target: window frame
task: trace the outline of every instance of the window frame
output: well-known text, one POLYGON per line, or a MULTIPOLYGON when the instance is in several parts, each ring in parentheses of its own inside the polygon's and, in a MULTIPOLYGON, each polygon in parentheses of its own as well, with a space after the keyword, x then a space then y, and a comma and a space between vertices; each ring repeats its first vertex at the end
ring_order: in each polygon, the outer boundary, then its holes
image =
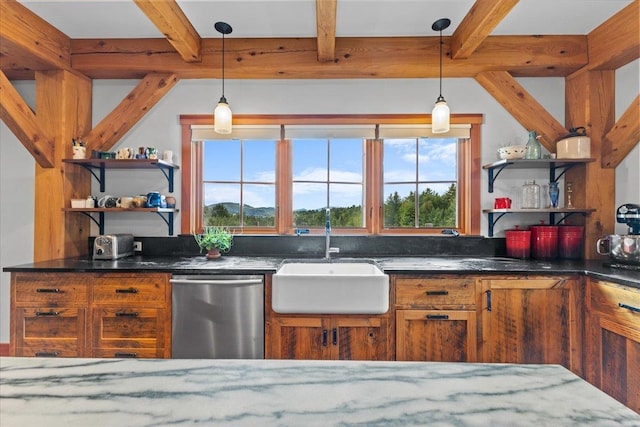
MULTIPOLYGON (((242 231, 252 234, 286 235, 294 233, 291 190, 292 185, 291 154, 289 140, 283 139, 285 125, 366 125, 395 124, 410 125, 431 123, 431 115, 403 114, 377 114, 368 115, 234 115, 234 125, 280 125, 281 137, 276 142, 276 208, 275 227, 253 227, 242 231)), ((451 124, 471 124, 470 139, 459 139, 458 162, 458 224, 457 231, 464 235, 480 235, 481 130, 483 114, 451 114, 451 124)), ((200 231, 202 222, 202 186, 202 144, 192 144, 192 125, 213 125, 213 115, 180 115, 182 172, 180 205, 181 211, 181 234, 192 234, 200 231)), ((382 167, 382 142, 376 139, 366 139, 364 143, 366 154, 364 172, 366 219, 364 228, 334 228, 334 234, 405 235, 427 235, 440 234, 443 228, 384 228, 383 210, 384 206, 382 167)), ((325 231, 312 229, 313 234, 325 231)))

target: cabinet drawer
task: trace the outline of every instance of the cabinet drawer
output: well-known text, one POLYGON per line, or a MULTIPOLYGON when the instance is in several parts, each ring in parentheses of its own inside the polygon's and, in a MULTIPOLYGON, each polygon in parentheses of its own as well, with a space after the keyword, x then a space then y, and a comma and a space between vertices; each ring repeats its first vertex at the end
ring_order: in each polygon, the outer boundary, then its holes
POLYGON ((142 275, 138 277, 126 277, 113 276, 106 278, 98 278, 93 281, 92 288, 92 302, 95 304, 114 304, 145 303, 145 306, 163 306, 166 301, 166 292, 168 284, 168 279, 164 276, 157 276, 147 277, 142 275))
POLYGON ((80 275, 72 274, 64 274, 60 275, 48 274, 16 274, 13 284, 16 304, 21 305, 27 304, 31 306, 37 305, 50 306, 80 307, 86 305, 88 301, 88 291, 87 280, 80 275))
POLYGON ((468 279, 454 278, 400 278, 396 280, 396 305, 418 308, 436 308, 451 309, 475 306, 475 280, 472 278, 468 279))
POLYGON ((640 292, 617 285, 591 281, 590 284, 590 306, 591 310, 596 311, 608 317, 617 321, 622 321, 633 325, 640 326, 640 312, 635 310, 640 310, 640 292))
POLYGON ((97 348, 92 351, 92 357, 99 358, 169 358, 171 354, 165 353, 165 349, 145 348, 97 348))
POLYGON ((164 336, 165 328, 165 310, 159 309, 142 309, 128 307, 130 308, 96 308, 93 312, 93 348, 125 348, 129 349, 150 348, 165 348, 164 336))
POLYGON ((74 308, 49 308, 27 309, 17 308, 15 314, 15 327, 16 355, 33 356, 46 356, 53 357, 57 356, 70 357, 81 356, 85 343, 85 310, 74 308))

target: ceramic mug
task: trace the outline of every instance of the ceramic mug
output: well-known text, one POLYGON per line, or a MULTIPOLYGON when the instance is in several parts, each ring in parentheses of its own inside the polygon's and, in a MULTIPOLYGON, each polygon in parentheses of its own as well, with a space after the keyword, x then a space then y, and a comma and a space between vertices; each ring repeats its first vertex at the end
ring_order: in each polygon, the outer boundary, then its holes
POLYGON ((170 162, 172 162, 173 158, 173 151, 169 150, 164 150, 166 151, 163 151, 162 159, 165 161, 170 162))
POLYGON ((512 202, 510 198, 506 197, 501 197, 503 198, 495 198, 494 204, 494 208, 497 209, 510 209, 511 207, 512 202))
POLYGON ((73 152, 73 156, 72 154, 73 159, 85 159, 86 157, 86 148, 87 147, 83 146, 74 145, 72 148, 73 152))
POLYGON ((134 207, 133 204, 134 198, 129 196, 124 196, 120 198, 120 207, 124 209, 128 209, 134 207))
POLYGON ((158 157, 158 153, 157 148, 151 147, 147 147, 145 153, 148 159, 157 159, 158 157))

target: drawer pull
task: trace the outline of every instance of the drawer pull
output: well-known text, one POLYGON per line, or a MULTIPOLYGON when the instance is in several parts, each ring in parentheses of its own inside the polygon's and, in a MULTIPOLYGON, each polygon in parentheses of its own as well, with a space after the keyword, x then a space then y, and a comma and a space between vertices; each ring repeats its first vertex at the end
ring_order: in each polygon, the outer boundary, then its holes
POLYGON ((338 339, 337 328, 333 328, 332 331, 332 343, 334 346, 338 344, 338 339))
POLYGON ((448 320, 450 316, 446 315, 433 315, 429 314, 431 315, 426 315, 426 318, 432 320, 448 320))
POLYGON ((449 294, 449 292, 445 290, 437 290, 433 291, 426 291, 426 295, 429 296, 445 296, 449 294))
POLYGON ((61 314, 58 312, 54 311, 50 311, 46 312, 36 311, 35 315, 38 316, 58 316, 61 314))
POLYGON ((59 288, 37 288, 36 291, 36 293, 59 293, 61 292, 59 288))
POLYGON ((327 345, 328 331, 325 329, 323 329, 322 332, 322 346, 326 347, 327 345))
POLYGON ((129 353, 130 352, 116 352, 114 355, 114 357, 123 358, 137 358, 137 353, 133 352, 129 353))
POLYGON ((117 289, 116 288, 115 293, 127 293, 134 294, 138 293, 138 290, 136 288, 131 287, 131 288, 121 289, 117 289))
POLYGON ((117 317, 135 317, 139 316, 139 313, 137 312, 116 312, 115 315, 117 317))
POLYGON ((640 308, 628 305, 623 303, 619 303, 618 306, 622 308, 627 309, 633 312, 640 313, 640 308))
POLYGON ((59 352, 55 351, 39 351, 35 353, 35 357, 57 357, 59 356, 59 352))

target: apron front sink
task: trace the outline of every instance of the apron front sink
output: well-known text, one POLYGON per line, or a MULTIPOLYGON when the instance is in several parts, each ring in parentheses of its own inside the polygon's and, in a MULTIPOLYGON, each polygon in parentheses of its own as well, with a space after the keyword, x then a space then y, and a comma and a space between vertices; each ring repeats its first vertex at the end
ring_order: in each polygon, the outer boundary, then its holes
POLYGON ((292 261, 283 263, 272 277, 272 309, 279 313, 294 313, 303 314, 307 313, 324 314, 381 314, 387 312, 389 307, 389 276, 383 273, 377 265, 368 262, 346 261, 317 262, 309 261, 292 261))

